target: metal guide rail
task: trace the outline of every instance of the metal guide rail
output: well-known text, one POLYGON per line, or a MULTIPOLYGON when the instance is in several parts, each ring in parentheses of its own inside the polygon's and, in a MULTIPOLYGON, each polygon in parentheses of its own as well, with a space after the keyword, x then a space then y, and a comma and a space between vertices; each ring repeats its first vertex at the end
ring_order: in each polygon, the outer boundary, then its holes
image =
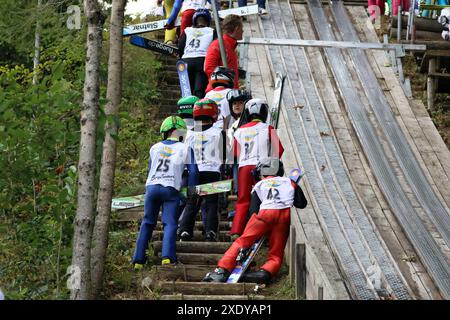
MULTIPOLYGON (((371 123, 355 88, 349 86, 352 80, 349 70, 343 63, 344 59, 340 50, 333 48, 326 48, 324 50, 335 78, 347 107, 350 118, 359 138, 375 176, 384 194, 406 234, 417 251, 426 268, 445 298, 450 298, 450 268, 448 262, 435 241, 428 232, 416 211, 407 197, 382 148, 380 140, 371 123)), ((308 9, 319 36, 323 40, 331 41, 335 40, 331 27, 321 5, 318 0, 308 0, 308 9)), ((389 118, 379 119, 381 125, 393 126, 393 120, 389 118)), ((362 78, 362 84, 366 89, 376 87, 378 82, 366 83, 362 78)), ((370 69, 358 70, 359 75, 373 71, 370 69)), ((348 21, 348 17, 342 17, 348 21)), ((375 112, 379 108, 373 108, 375 112)))
MULTIPOLYGON (((313 149, 317 149, 317 146, 313 145, 315 139, 308 139, 303 128, 291 131, 298 149, 298 151, 301 155, 303 164, 308 174, 308 182, 310 183, 314 198, 325 222, 323 225, 327 228, 331 246, 332 246, 348 280, 347 283, 350 287, 352 296, 359 299, 376 299, 377 296, 373 288, 367 284, 368 277, 365 273, 360 261, 355 255, 347 236, 343 231, 342 225, 337 218, 337 210, 344 210, 342 202, 339 198, 329 199, 338 196, 335 184, 330 175, 321 175, 317 163, 313 149), (323 182, 326 177, 327 182, 323 182), (324 187, 329 184, 329 188, 324 187)), ((273 69, 287 73, 289 81, 286 85, 283 95, 283 102, 292 128, 297 128, 302 123, 297 112, 291 107, 299 103, 305 103, 297 92, 299 88, 295 87, 293 80, 296 76, 295 67, 295 62, 292 58, 292 54, 288 54, 284 55, 278 47, 270 47, 269 45, 268 50, 273 69)), ((275 32, 276 28, 274 24, 273 18, 276 17, 271 6, 271 19, 261 19, 265 36, 274 37, 279 37, 275 32)), ((367 254, 364 258, 364 263, 367 264, 367 254)))

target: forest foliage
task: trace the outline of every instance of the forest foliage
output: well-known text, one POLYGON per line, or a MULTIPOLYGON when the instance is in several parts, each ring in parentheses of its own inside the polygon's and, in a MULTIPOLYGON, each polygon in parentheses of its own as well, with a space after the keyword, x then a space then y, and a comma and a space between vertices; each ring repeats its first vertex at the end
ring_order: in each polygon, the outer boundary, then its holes
MULTIPOLYGON (((66 272, 71 260, 73 225, 76 203, 77 167, 80 132, 79 122, 82 99, 86 37, 85 22, 80 30, 70 30, 66 28, 67 6, 81 3, 74 1, 43 1, 42 8, 37 8, 37 1, 22 1, 2 0, 0 4, 0 97, 0 165, 2 169, 0 177, 0 287, 8 299, 64 299, 68 297, 66 272), (40 63, 37 69, 38 79, 36 85, 32 84, 33 70, 34 36, 37 18, 41 25, 40 63)), ((158 97, 157 84, 157 74, 161 65, 152 55, 130 45, 125 40, 124 51, 123 95, 120 114, 117 120, 121 125, 119 137, 115 194, 125 195, 133 193, 142 193, 145 180, 149 146, 158 138, 150 121, 152 102, 158 97)), ((108 38, 108 18, 104 32, 101 77, 101 109, 105 104, 107 76, 108 38)), ((101 110, 99 120, 97 144, 99 166, 104 133, 103 125, 107 119, 101 110)), ((113 243, 111 247, 120 250, 130 249, 113 243)))

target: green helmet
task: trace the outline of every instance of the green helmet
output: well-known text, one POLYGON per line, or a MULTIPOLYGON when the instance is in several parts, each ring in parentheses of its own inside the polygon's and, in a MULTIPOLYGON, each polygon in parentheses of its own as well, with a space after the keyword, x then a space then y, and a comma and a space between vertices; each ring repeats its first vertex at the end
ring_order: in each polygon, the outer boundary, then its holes
POLYGON ((193 108, 194 104, 200 99, 196 96, 186 96, 178 100, 177 105, 179 106, 178 111, 179 116, 183 118, 192 118, 193 112, 193 108))
POLYGON ((160 133, 168 132, 169 131, 173 129, 182 129, 186 130, 187 129, 186 124, 184 120, 178 116, 172 116, 165 118, 161 125, 160 129, 160 133))

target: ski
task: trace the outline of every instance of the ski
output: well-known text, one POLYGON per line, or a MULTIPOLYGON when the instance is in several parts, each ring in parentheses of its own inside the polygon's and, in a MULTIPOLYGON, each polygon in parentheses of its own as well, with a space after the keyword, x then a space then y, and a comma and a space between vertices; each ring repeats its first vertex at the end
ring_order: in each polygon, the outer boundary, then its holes
POLYGON ((239 254, 236 260, 237 264, 231 273, 227 280, 227 283, 237 283, 241 277, 248 268, 251 263, 265 240, 266 236, 265 235, 257 241, 248 249, 241 249, 239 254))
MULTIPOLYGON (((220 181, 195 186, 195 191, 198 196, 203 196, 231 191, 232 185, 232 179, 220 181)), ((112 206, 111 208, 115 210, 128 209, 136 207, 143 206, 144 202, 145 194, 140 195, 125 197, 116 198, 112 199, 112 206)), ((180 190, 180 194, 186 197, 187 195, 187 189, 188 188, 184 187, 180 190)))
POLYGON ((131 35, 129 42, 133 45, 153 51, 167 55, 178 56, 178 48, 174 46, 172 46, 162 43, 161 42, 149 39, 139 36, 133 35, 132 37, 131 35))
MULTIPOLYGON (((167 19, 163 19, 165 20, 161 20, 143 23, 132 25, 125 26, 123 29, 123 36, 127 36, 139 34, 149 32, 161 30, 163 30, 167 22, 167 19)), ((181 25, 181 20, 179 17, 175 22, 176 27, 181 25)))
MULTIPOLYGON (((163 28, 167 23, 167 19, 143 23, 125 26, 123 29, 123 36, 127 36, 156 31, 165 29, 163 28)), ((241 16, 245 16, 254 14, 258 14, 258 5, 250 5, 247 6, 236 8, 227 9, 218 11, 219 17, 222 19, 231 14, 235 14, 241 16)), ((175 27, 181 26, 181 21, 179 17, 175 22, 175 27)))
POLYGON ((284 83, 286 76, 281 74, 282 73, 277 72, 276 75, 275 87, 274 92, 273 104, 269 112, 269 122, 274 128, 278 128, 278 124, 280 109, 281 101, 284 84, 284 83))
POLYGON ((180 82, 180 85, 182 93, 182 97, 190 96, 191 95, 191 91, 188 73, 187 71, 188 65, 181 59, 177 61, 176 66, 180 82))
MULTIPOLYGON (((253 244, 250 248, 246 249, 241 249, 239 254, 236 260, 238 262, 227 280, 227 283, 237 283, 248 268, 254 259, 259 250, 266 238, 266 234, 264 236, 253 244)), ((298 184, 300 180, 304 175, 304 171, 300 168, 296 168, 290 171, 289 177, 294 183, 298 184)))
POLYGON ((144 205, 144 195, 136 195, 138 196, 133 196, 117 198, 112 199, 112 202, 111 209, 116 210, 127 209, 142 206, 144 205))
POLYGON ((219 17, 222 19, 226 17, 228 15, 232 14, 240 16, 245 16, 254 14, 258 14, 258 5, 257 4, 253 5, 227 9, 218 11, 219 17))

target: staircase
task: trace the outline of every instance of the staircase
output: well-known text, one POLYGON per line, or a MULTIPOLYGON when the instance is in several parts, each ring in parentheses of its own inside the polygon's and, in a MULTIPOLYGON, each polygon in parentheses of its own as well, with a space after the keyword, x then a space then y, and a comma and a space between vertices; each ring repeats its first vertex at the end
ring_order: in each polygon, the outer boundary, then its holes
MULTIPOLYGON (((178 263, 173 265, 161 265, 162 235, 163 237, 162 224, 158 223, 153 233, 148 264, 152 265, 149 271, 143 271, 138 280, 143 289, 151 291, 153 299, 162 300, 261 300, 265 298, 261 293, 262 287, 254 283, 240 283, 234 284, 201 282, 208 272, 213 271, 218 261, 231 244, 229 233, 230 223, 227 219, 227 209, 219 214, 219 223, 218 242, 204 242, 202 233, 203 227, 200 213, 197 215, 198 219, 195 224, 195 228, 193 241, 182 242, 177 240, 177 251, 178 263)), ((120 210, 120 221, 133 220, 142 218, 143 211, 142 207, 138 209, 120 210)), ((234 201, 229 203, 234 207, 234 201)))

